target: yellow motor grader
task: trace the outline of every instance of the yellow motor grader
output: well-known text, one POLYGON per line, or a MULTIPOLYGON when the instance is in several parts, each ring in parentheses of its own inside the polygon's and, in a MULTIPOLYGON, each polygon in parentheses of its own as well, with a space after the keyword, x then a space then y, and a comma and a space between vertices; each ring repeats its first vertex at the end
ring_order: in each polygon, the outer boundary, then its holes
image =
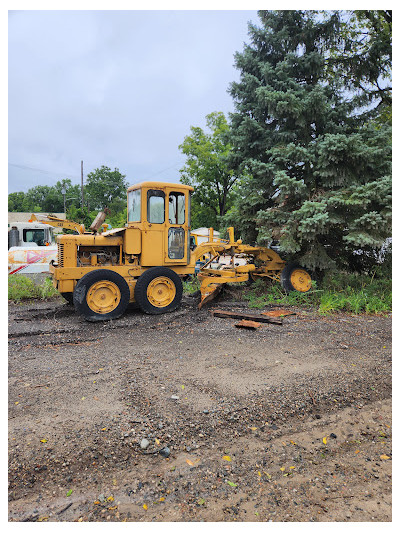
MULTIPOLYGON (((275 251, 268 248, 243 244, 241 240, 235 241, 233 228, 229 228, 229 240, 214 240, 212 228, 208 240, 193 248, 190 237, 190 211, 192 187, 181 184, 157 182, 144 182, 130 187, 127 192, 127 222, 125 227, 113 229, 99 234, 95 222, 91 227, 92 232, 75 235, 62 235, 57 237, 58 252, 56 261, 49 264, 54 285, 66 300, 74 304, 76 311, 89 321, 100 321, 118 318, 124 313, 129 303, 135 302, 146 314, 159 314, 175 310, 180 304, 183 290, 182 278, 195 274, 196 264, 200 258, 207 258, 197 275, 201 282, 201 306, 214 297, 223 284, 241 282, 251 279, 268 278, 281 282, 285 290, 309 291, 311 287, 311 278, 307 271, 299 266, 286 264, 275 251), (230 258, 228 264, 214 265, 222 256, 230 258), (237 264, 237 258, 245 258, 244 264, 237 264)), ((100 217, 98 227, 104 221, 100 217)))

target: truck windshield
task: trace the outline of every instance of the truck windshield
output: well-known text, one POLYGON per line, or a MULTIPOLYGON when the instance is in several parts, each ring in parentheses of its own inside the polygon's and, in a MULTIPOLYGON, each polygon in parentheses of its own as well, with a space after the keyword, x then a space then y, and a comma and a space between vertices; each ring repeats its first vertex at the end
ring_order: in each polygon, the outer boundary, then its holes
POLYGON ((23 241, 26 243, 30 243, 35 244, 38 246, 46 246, 51 244, 55 244, 54 236, 52 228, 46 228, 40 229, 37 228, 33 229, 23 229, 23 241))
POLYGON ((24 229, 23 234, 23 238, 24 242, 29 243, 34 243, 38 245, 39 246, 45 246, 46 237, 44 229, 24 229))

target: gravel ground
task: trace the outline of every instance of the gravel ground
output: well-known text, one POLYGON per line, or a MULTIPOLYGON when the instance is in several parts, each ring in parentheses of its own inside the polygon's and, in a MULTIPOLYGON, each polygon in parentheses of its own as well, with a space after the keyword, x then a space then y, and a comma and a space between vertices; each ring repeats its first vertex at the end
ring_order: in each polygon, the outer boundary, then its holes
POLYGON ((195 299, 186 297, 179 311, 162 316, 147 316, 134 309, 117 321, 103 324, 86 323, 60 300, 9 306, 9 521, 125 521, 144 522, 157 521, 320 522, 324 521, 365 522, 391 521, 391 317, 338 314, 323 318, 311 310, 291 309, 297 315, 285 317, 282 325, 264 324, 257 331, 234 328, 238 320, 215 318, 210 309, 249 311, 241 302, 223 300, 197 312, 195 299))

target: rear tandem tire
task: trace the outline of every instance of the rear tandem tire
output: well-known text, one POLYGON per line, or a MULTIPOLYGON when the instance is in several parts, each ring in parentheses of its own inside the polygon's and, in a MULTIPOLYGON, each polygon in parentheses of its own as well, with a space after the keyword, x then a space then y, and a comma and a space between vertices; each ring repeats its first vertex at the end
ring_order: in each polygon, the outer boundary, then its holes
POLYGON ((145 271, 138 279, 136 283, 134 292, 135 300, 143 312, 156 315, 174 311, 180 304, 182 298, 183 288, 181 279, 174 271, 166 267, 152 267, 145 271))
POLYGON ((76 311, 83 316, 86 320, 91 322, 111 320, 119 318, 125 311, 129 303, 130 297, 130 292, 128 284, 122 276, 112 270, 95 270, 88 273, 79 280, 75 288, 73 295, 73 301, 76 311))
POLYGON ((288 293, 292 291, 307 292, 311 290, 312 284, 312 280, 311 276, 307 270, 299 265, 292 263, 288 263, 283 269, 280 275, 280 280, 282 288, 288 293))

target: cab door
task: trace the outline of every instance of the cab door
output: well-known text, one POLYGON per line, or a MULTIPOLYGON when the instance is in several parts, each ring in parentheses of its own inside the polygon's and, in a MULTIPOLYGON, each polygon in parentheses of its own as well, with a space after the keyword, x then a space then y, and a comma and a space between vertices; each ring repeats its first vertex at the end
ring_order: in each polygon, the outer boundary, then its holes
POLYGON ((167 200, 165 192, 162 188, 154 188, 148 189, 144 189, 145 193, 143 195, 144 208, 143 211, 144 215, 143 219, 141 265, 144 266, 162 266, 165 253, 165 246, 166 214, 166 202, 167 200))
POLYGON ((188 264, 188 201, 188 194, 181 191, 171 189, 167 191, 166 206, 167 215, 166 224, 165 263, 170 265, 175 264, 184 265, 188 264))

